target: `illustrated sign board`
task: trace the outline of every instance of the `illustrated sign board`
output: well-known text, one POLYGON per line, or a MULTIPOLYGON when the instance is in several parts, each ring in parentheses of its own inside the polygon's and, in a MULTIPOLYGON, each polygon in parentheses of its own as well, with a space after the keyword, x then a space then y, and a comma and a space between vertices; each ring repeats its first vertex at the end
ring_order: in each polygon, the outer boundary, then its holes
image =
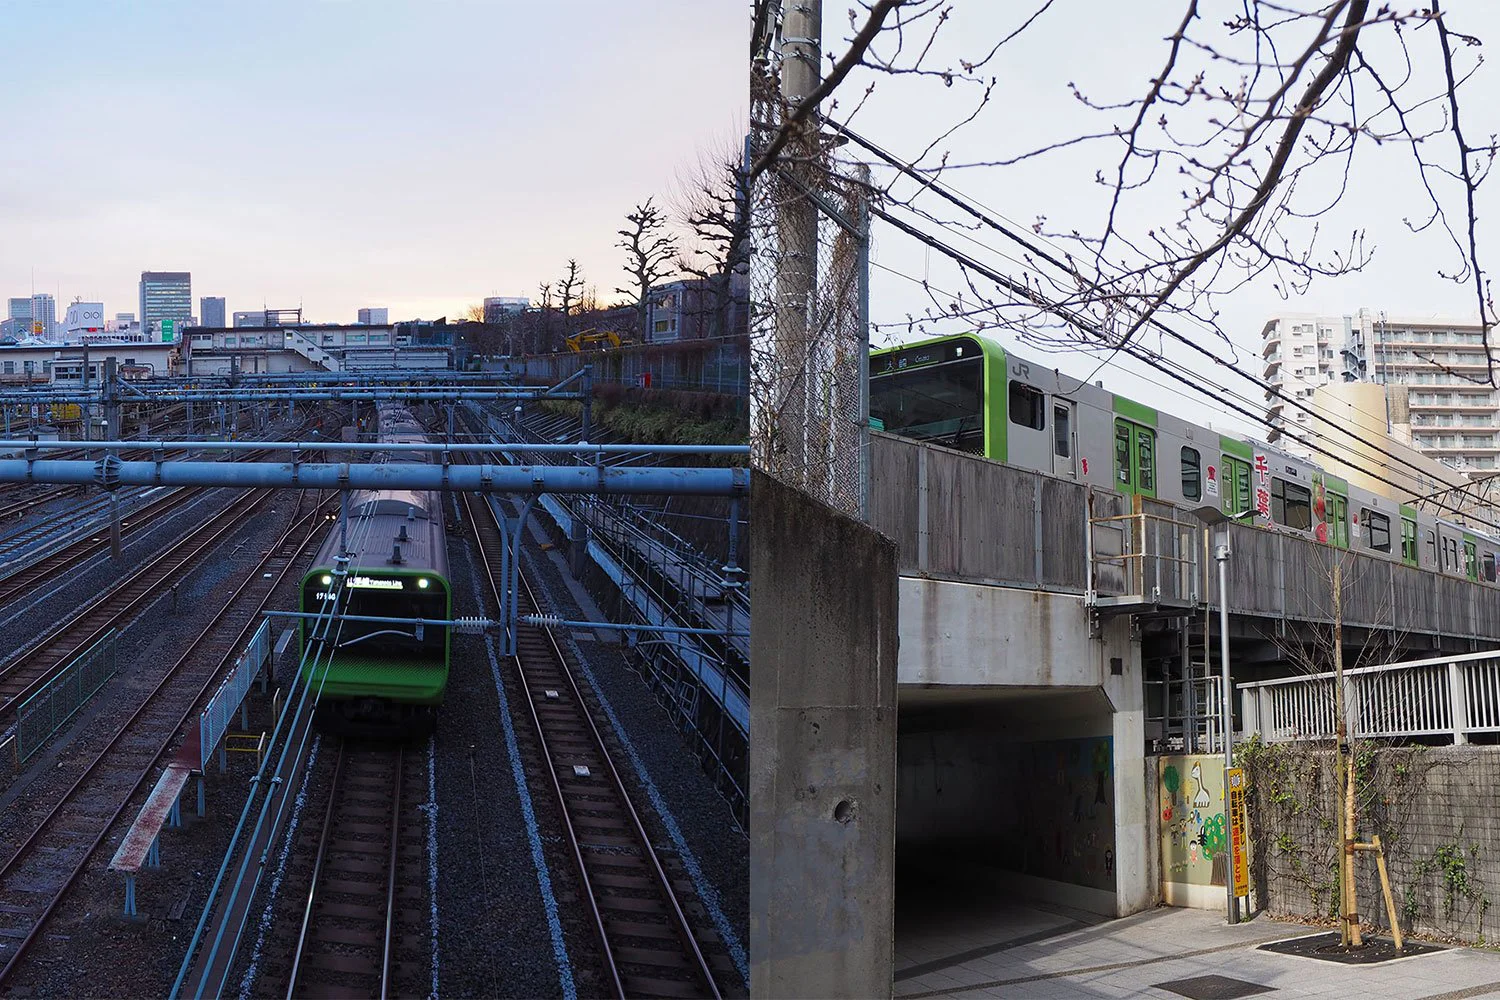
POLYGON ((1235 896, 1240 897, 1248 896, 1249 888, 1247 840, 1248 828, 1245 799, 1246 781, 1242 768, 1226 769, 1225 783, 1230 830, 1230 849, 1232 882, 1235 896))

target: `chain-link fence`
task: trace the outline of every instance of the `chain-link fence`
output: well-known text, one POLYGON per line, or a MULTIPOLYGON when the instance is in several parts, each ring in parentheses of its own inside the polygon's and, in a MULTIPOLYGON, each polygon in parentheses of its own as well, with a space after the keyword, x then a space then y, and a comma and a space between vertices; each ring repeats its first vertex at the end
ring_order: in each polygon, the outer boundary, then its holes
MULTIPOLYGON (((868 492, 868 176, 863 167, 840 160, 826 137, 810 129, 787 144, 781 155, 754 179, 751 200, 751 458, 758 468, 852 516, 865 518, 868 492)), ((775 66, 755 74, 752 158, 758 161, 781 128, 783 119, 775 66)))

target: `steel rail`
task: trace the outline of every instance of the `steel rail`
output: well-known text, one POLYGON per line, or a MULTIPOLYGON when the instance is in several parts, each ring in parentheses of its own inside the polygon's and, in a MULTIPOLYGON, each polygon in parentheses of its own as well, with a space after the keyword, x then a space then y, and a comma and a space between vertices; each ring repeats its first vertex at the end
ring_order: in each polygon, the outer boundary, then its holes
POLYGON ((184 536, 114 586, 85 603, 38 642, 0 669, 0 718, 8 714, 43 687, 65 666, 72 654, 87 647, 149 602, 160 598, 160 592, 170 575, 196 562, 255 513, 274 495, 275 490, 263 489, 244 506, 230 505, 202 525, 210 533, 184 536), (107 605, 124 596, 128 602, 111 612, 107 605), (44 661, 54 654, 56 658, 37 669, 38 661, 44 661), (131 589, 144 584, 139 593, 129 597, 131 589), (83 637, 70 645, 63 645, 82 632, 83 637), (65 646, 59 654, 57 646, 65 646))
POLYGON ((314 908, 328 841, 333 825, 333 820, 345 763, 345 746, 340 742, 339 750, 309 886, 307 899, 296 943, 293 952, 293 961, 288 981, 287 1000, 294 1000, 302 959, 305 952, 308 932, 314 908))
MULTIPOLYGON (((406 756, 401 748, 353 749, 343 741, 329 792, 301 923, 293 951, 293 961, 285 995, 287 999, 322 995, 324 985, 308 979, 309 970, 316 968, 318 956, 339 962, 335 974, 378 982, 378 997, 383 1000, 390 994, 400 841, 402 792, 406 756), (369 945, 375 954, 353 954, 353 950, 367 948, 342 938, 321 936, 313 914, 328 892, 349 892, 330 885, 362 869, 330 855, 351 852, 348 829, 341 829, 344 822, 363 828, 372 817, 361 816, 359 781, 368 780, 372 766, 393 759, 389 790, 388 847, 384 852, 386 870, 380 893, 363 902, 328 906, 338 918, 380 924, 379 945, 369 945)), ((360 988, 347 979, 339 985, 354 991, 360 988)))
MULTIPOLYGON (((627 961, 642 965, 648 962, 622 958, 604 915, 607 904, 584 858, 584 849, 570 813, 569 802, 558 777, 558 753, 548 737, 528 674, 527 657, 519 642, 523 630, 544 636, 551 663, 567 684, 575 714, 607 772, 607 791, 617 799, 639 856, 660 899, 666 921, 677 940, 688 968, 710 997, 720 998, 717 982, 651 840, 583 696, 573 673, 552 629, 518 624, 518 651, 514 663, 532 723, 541 746, 566 837, 589 909, 590 921, 601 944, 601 957, 615 997, 628 996, 621 965, 627 961)), ((486 517, 476 519, 470 498, 464 494, 465 510, 479 537, 481 560, 493 599, 500 604, 503 591, 496 579, 489 550, 497 542, 503 545, 503 535, 493 508, 485 501, 486 517), (481 532, 494 539, 487 546, 481 532)), ((518 578, 527 603, 535 610, 540 609, 528 580, 523 574, 518 578)), ((632 936, 628 930, 618 936, 632 936)))
MULTIPOLYGON (((209 692, 257 624, 260 613, 322 526, 321 513, 332 501, 316 503, 308 514, 294 517, 265 556, 245 578, 245 584, 263 579, 264 568, 274 560, 285 559, 256 605, 215 665, 205 673, 204 680, 172 724, 163 728, 165 736, 130 788, 124 793, 77 860, 26 935, 0 970, 0 986, 5 983, 109 832, 197 706, 209 692), (306 529, 289 553, 284 549, 299 529, 306 529)), ((132 713, 40 821, 25 840, 0 867, 0 881, 9 876, 23 858, 29 854, 41 836, 124 737, 195 656, 201 646, 211 640, 215 629, 236 607, 232 596, 132 713)))

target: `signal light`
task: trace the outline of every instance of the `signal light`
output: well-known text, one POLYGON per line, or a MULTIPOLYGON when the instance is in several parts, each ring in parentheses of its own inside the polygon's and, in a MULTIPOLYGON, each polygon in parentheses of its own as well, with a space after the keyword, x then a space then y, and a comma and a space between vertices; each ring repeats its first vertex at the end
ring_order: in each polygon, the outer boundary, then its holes
POLYGON ((418 584, 419 588, 425 589, 429 587, 430 581, 426 578, 418 578, 418 584))

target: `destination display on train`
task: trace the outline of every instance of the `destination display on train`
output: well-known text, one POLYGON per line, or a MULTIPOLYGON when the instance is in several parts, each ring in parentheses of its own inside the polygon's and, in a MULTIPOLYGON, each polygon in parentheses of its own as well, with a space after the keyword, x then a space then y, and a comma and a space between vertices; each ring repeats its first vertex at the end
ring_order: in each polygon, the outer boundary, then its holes
POLYGON ((979 347, 974 342, 964 339, 898 350, 871 358, 871 377, 890 374, 904 370, 970 358, 979 358, 981 354, 979 347))

